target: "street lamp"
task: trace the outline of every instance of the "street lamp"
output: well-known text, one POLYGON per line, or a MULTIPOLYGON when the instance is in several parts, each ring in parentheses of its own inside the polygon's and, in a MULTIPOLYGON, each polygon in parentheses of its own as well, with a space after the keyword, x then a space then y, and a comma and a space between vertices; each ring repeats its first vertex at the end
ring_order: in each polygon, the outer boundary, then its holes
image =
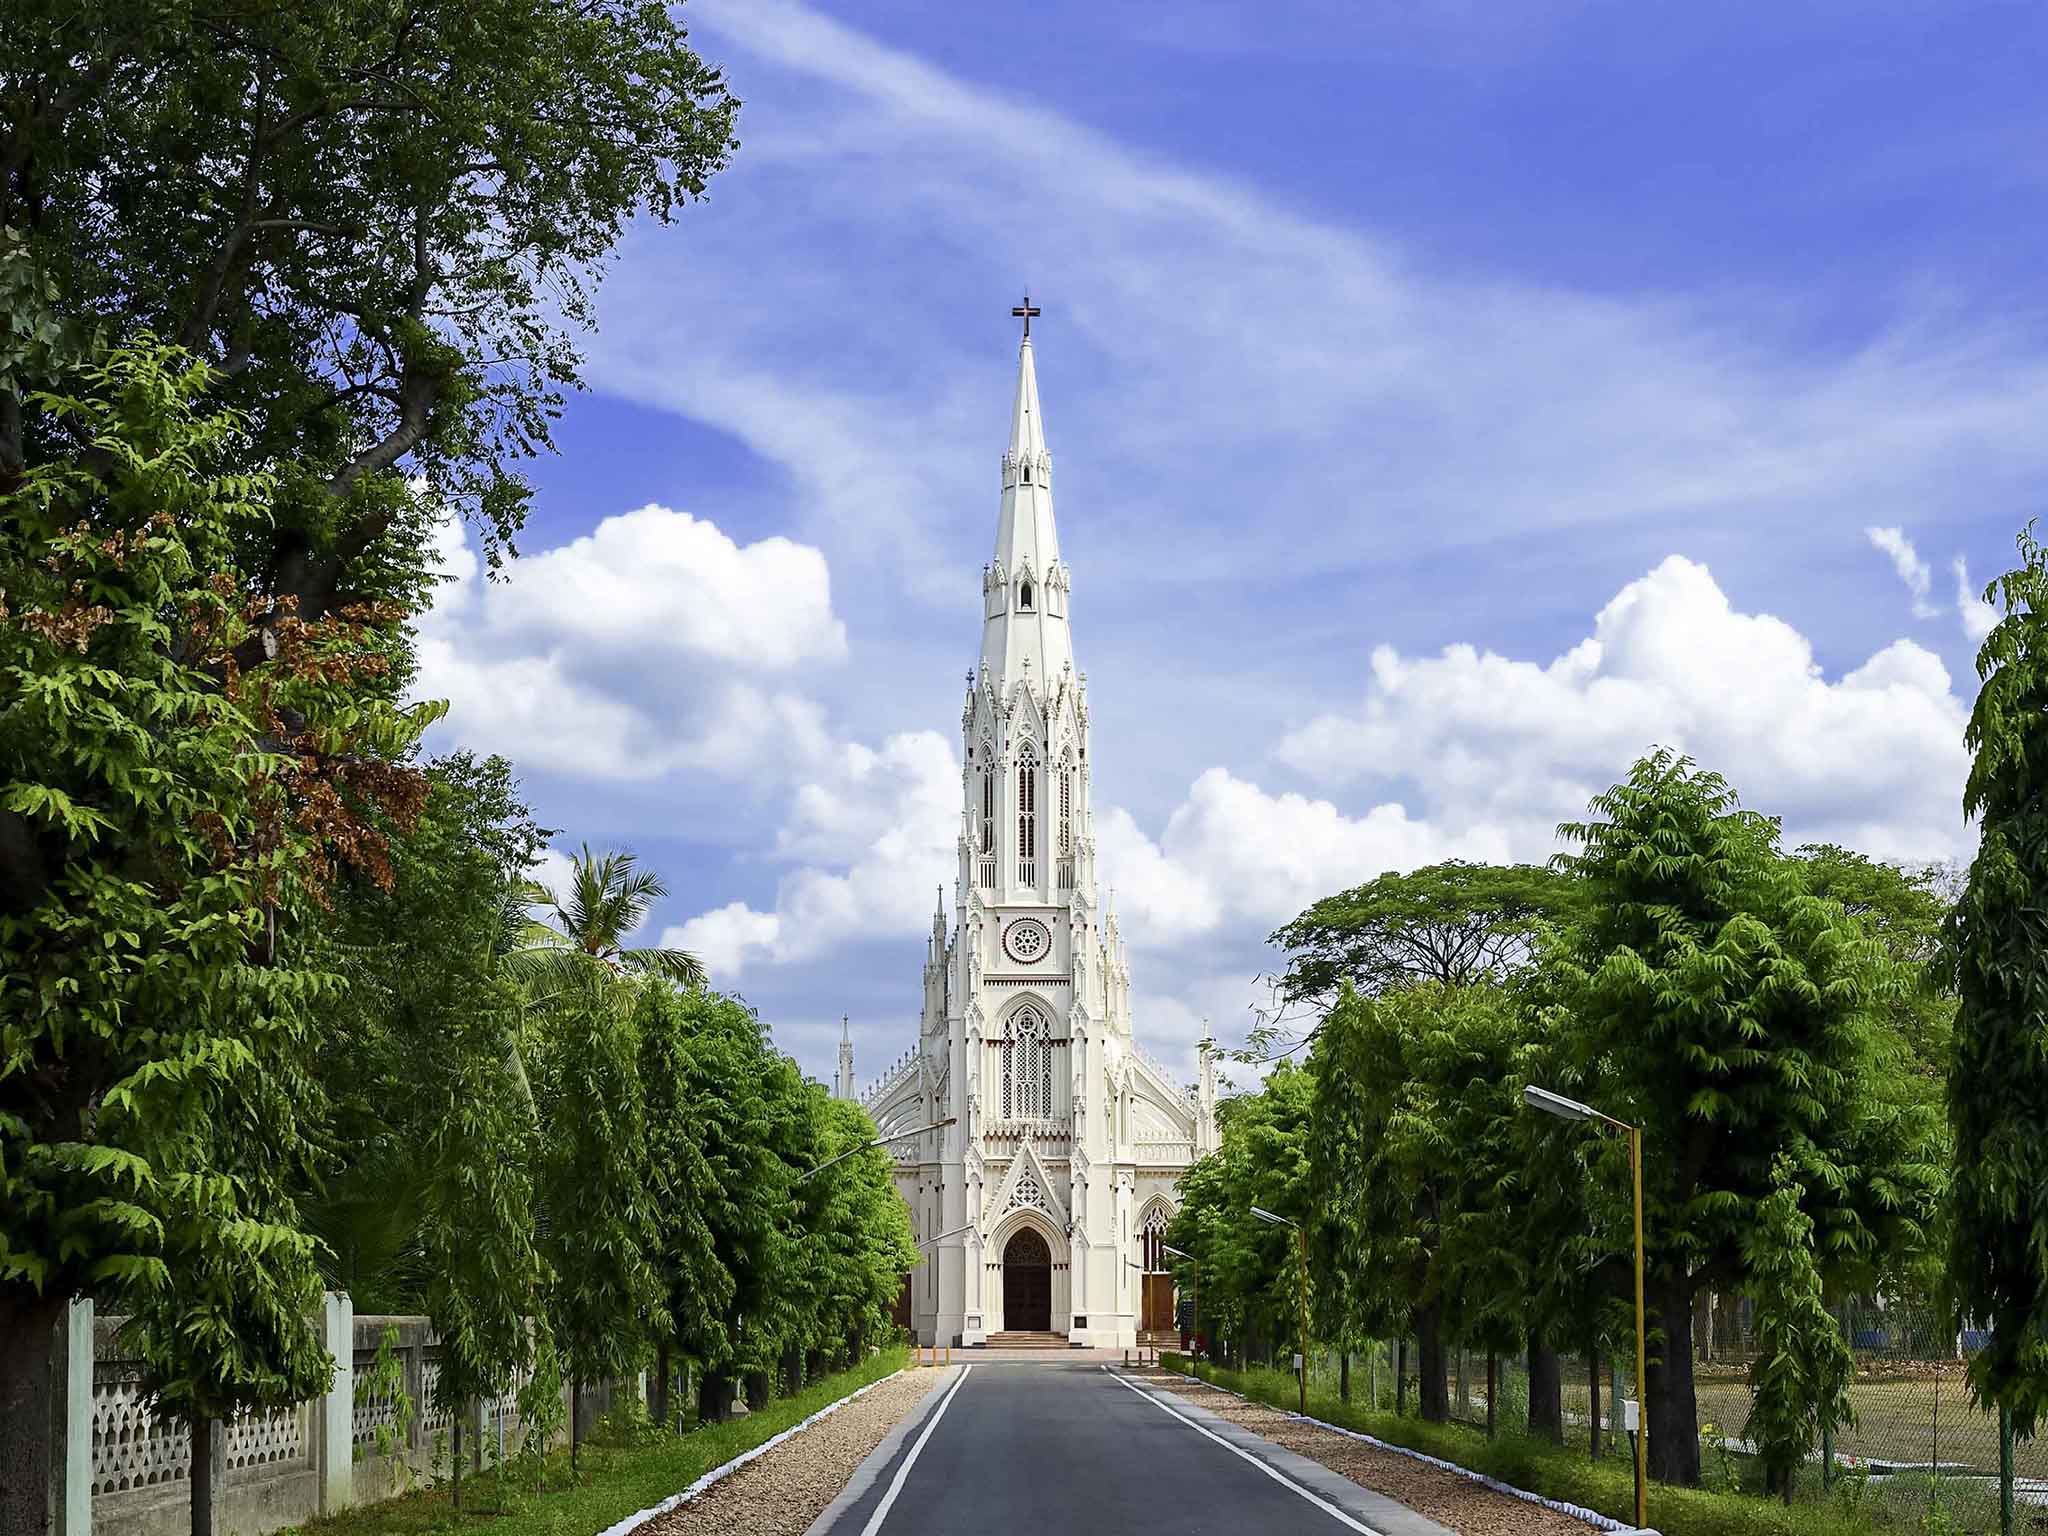
POLYGON ((955 1117, 948 1118, 909 1130, 878 1136, 845 1151, 801 1173, 793 1182, 802 1183, 814 1175, 835 1164, 859 1153, 887 1143, 906 1139, 955 1124, 955 1117))
POLYGON ((1645 1411, 1645 1280, 1641 1128, 1605 1114, 1585 1104, 1531 1084, 1524 1088, 1522 1098, 1527 1107, 1573 1122, 1596 1121, 1628 1135, 1633 1191, 1634 1214, 1635 1368, 1639 1422, 1635 1439, 1635 1523, 1639 1529, 1647 1525, 1645 1502, 1647 1417, 1645 1411))
POLYGON ((1265 1223, 1294 1229, 1297 1236, 1300 1313, 1298 1394, 1299 1413, 1306 1418, 1306 1377, 1309 1348, 1308 1304, 1306 1258, 1306 1233, 1301 1224, 1252 1204, 1250 1213, 1265 1223))
POLYGON ((1191 1308, 1193 1315, 1193 1327, 1191 1331, 1191 1343, 1198 1348, 1199 1342, 1199 1262, 1193 1254, 1161 1242, 1162 1253, 1186 1260, 1190 1263, 1194 1279, 1191 1289, 1191 1308))

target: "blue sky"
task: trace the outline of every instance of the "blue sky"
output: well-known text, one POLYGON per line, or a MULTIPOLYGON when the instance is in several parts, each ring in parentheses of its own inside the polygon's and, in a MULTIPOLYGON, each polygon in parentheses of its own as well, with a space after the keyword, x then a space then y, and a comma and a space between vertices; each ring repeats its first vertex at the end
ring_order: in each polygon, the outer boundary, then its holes
POLYGON ((570 401, 512 577, 487 585, 451 529, 448 589, 424 629, 425 689, 454 701, 440 741, 506 752, 560 843, 633 846, 673 887, 648 936, 692 944, 820 1075, 847 1012, 865 1077, 912 1041, 934 887, 952 884, 961 675, 974 656, 1015 362, 1014 302, 1029 285, 1080 659, 1091 677, 1099 860, 1131 939, 1140 1038, 1183 1060, 1204 1027, 1241 1034, 1270 929, 1320 894, 1440 856, 1542 858, 1554 827, 1654 741, 1694 751, 1788 828, 1911 859, 1965 856, 1960 740, 1982 611, 1959 597, 1956 560, 1979 586, 2004 563, 2048 465, 2048 318, 2040 303, 2043 13, 2020 5, 1118 4, 800 6, 783 0, 699 0, 685 16, 744 101, 736 162, 674 226, 635 228, 602 287, 586 393, 570 401))

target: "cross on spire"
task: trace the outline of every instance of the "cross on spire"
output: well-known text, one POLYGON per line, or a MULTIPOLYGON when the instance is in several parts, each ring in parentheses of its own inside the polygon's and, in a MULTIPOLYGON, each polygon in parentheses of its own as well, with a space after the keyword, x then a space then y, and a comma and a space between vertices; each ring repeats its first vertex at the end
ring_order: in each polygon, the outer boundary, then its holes
POLYGON ((1030 334, 1030 323, 1032 318, 1042 313, 1040 308, 1032 305, 1027 292, 1021 305, 1012 308, 1011 312, 1012 316, 1022 318, 1024 323, 1023 336, 1028 341, 1030 334))

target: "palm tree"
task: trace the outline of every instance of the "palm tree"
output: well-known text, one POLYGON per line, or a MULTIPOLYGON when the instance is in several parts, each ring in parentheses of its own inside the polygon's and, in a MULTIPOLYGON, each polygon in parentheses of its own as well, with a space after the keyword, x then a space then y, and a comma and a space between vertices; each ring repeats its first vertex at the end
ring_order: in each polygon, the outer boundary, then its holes
POLYGON ((570 860, 571 874, 566 890, 560 894, 535 881, 524 882, 519 897, 525 906, 507 962, 537 1001, 619 976, 657 976, 686 987, 702 986, 707 976, 699 959, 686 951, 661 947, 628 947, 625 941, 641 925, 653 904, 668 893, 659 875, 637 868, 635 855, 628 850, 595 854, 586 843, 570 860))

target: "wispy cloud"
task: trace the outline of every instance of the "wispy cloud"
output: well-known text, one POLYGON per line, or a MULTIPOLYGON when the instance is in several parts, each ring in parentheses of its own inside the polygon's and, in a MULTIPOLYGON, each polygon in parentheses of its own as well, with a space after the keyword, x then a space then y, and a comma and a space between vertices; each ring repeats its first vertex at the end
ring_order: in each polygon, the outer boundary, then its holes
POLYGON ((1867 527, 1865 533, 1871 544, 1889 557, 1900 580, 1907 588, 1913 599, 1912 611, 1916 618, 1930 618, 1939 614, 1940 608, 1929 601, 1932 577, 1931 570, 1900 527, 1867 527))
POLYGON ((1973 644, 1980 643, 1997 623, 1999 616, 1996 607, 1981 596, 1970 581, 1965 558, 1957 556, 1952 563, 1956 586, 1957 611, 1965 637, 1973 644))

